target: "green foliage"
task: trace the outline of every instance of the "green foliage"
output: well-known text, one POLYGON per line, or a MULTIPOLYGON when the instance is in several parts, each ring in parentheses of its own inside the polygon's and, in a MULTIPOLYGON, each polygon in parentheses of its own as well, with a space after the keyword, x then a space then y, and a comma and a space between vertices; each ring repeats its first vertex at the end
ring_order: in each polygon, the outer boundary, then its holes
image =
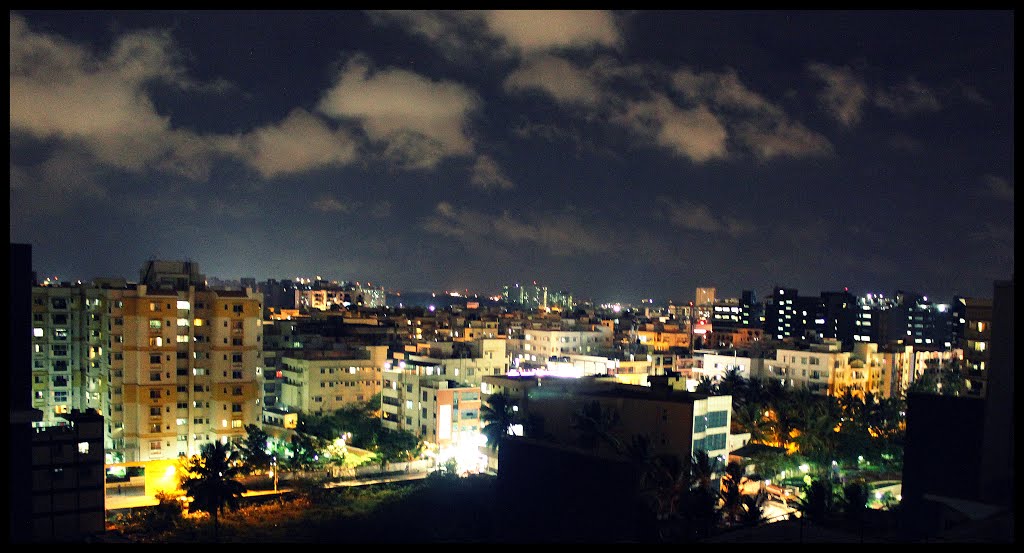
POLYGON ((571 425, 579 434, 578 438, 580 446, 589 449, 596 449, 601 442, 609 444, 614 451, 622 451, 622 445, 610 432, 621 422, 618 412, 613 409, 602 409, 600 402, 596 400, 592 400, 583 404, 572 416, 571 425))
POLYGON ((695 392, 698 393, 710 395, 717 395, 718 391, 718 388, 715 382, 709 377, 703 374, 699 379, 695 387, 695 392))
POLYGON ((327 445, 327 441, 323 438, 302 432, 297 432, 292 437, 289 445, 290 455, 282 463, 286 469, 296 471, 309 471, 323 469, 324 461, 320 453, 327 445))
POLYGON ((743 505, 742 512, 739 518, 739 522, 744 526, 756 526, 761 523, 764 515, 763 507, 759 503, 758 499, 749 495, 742 498, 743 505))
POLYGON ((416 435, 406 431, 381 428, 378 435, 376 452, 382 465, 387 462, 411 461, 419 457, 423 448, 423 443, 416 435))
POLYGON ((845 516, 848 520, 855 521, 861 521, 864 515, 866 509, 869 496, 867 486, 859 482, 855 482, 846 485, 843 489, 842 509, 845 516))
POLYGON ((182 467, 186 477, 181 485, 187 497, 192 498, 190 509, 207 512, 212 515, 216 534, 218 527, 218 515, 226 508, 232 510, 238 507, 240 498, 247 488, 236 479, 242 475, 244 471, 242 464, 231 459, 233 452, 229 446, 219 442, 204 445, 200 455, 185 459, 182 467))
POLYGON ((182 516, 183 510, 180 500, 168 493, 162 491, 155 494, 159 504, 150 508, 132 510, 125 514, 117 515, 112 523, 124 532, 135 534, 161 535, 174 530, 182 523, 182 516))
POLYGON ((250 474, 264 472, 270 469, 273 462, 273 454, 267 446, 269 438, 268 434, 258 426, 251 424, 245 427, 247 434, 245 438, 236 446, 240 456, 241 460, 250 474))
POLYGON ((488 397, 481 407, 480 414, 480 419, 483 424, 482 432, 486 438, 488 446, 495 451, 499 448, 502 441, 508 435, 508 431, 516 421, 516 402, 504 389, 501 393, 493 394, 488 397))
POLYGON ((811 482, 810 486, 806 489, 804 497, 798 500, 797 505, 797 509, 801 511, 803 515, 816 522, 821 522, 829 520, 836 512, 838 505, 835 491, 832 484, 828 480, 818 479, 811 482))

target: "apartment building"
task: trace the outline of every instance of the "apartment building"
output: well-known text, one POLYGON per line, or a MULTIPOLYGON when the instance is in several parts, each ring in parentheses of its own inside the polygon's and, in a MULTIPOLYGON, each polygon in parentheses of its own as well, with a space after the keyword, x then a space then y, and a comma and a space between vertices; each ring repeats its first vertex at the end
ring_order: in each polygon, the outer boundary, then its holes
MULTIPOLYGON (((705 450, 713 458, 728 459, 728 436, 731 423, 732 395, 712 396, 675 390, 655 383, 651 387, 621 384, 607 378, 583 378, 486 376, 483 383, 484 403, 490 395, 504 391, 515 399, 524 420, 533 417, 542 422, 533 432, 540 432, 552 443, 580 447, 605 455, 615 456, 619 453, 604 440, 593 441, 581 434, 574 422, 586 403, 596 401, 604 412, 616 412, 619 422, 607 431, 622 444, 628 444, 637 436, 647 436, 654 454, 674 454, 687 462, 696 450, 705 450)), ((523 429, 523 435, 531 439, 530 429, 523 429)))
POLYGON ((463 378, 455 379, 444 362, 439 360, 422 356, 396 352, 390 364, 385 365, 382 398, 382 423, 385 428, 408 431, 418 436, 426 442, 428 450, 440 457, 452 449, 477 449, 481 442, 480 401, 480 384, 470 384, 463 378))
POLYGON ((21 507, 31 511, 31 533, 33 540, 43 542, 58 540, 80 540, 84 537, 100 535, 105 532, 105 511, 104 430, 103 418, 96 409, 81 413, 76 409, 58 415, 55 420, 35 427, 31 442, 32 473, 21 476, 31 480, 31 498, 23 498, 21 507))
POLYGON ((836 395, 846 388, 853 385, 853 381, 862 379, 863 368, 858 369, 856 376, 850 369, 850 352, 839 351, 839 343, 833 341, 822 344, 815 344, 808 350, 780 348, 776 350, 775 359, 766 359, 761 374, 755 376, 762 378, 779 380, 784 386, 797 389, 804 388, 821 395, 836 395))
POLYGON ((666 352, 674 348, 688 348, 690 344, 690 334, 685 324, 674 324, 657 322, 644 324, 634 332, 637 340, 651 351, 660 352, 666 352))
POLYGON ((261 296, 249 290, 209 290, 195 263, 175 261, 148 261, 140 272, 140 285, 112 293, 110 301, 110 446, 107 463, 152 461, 196 454, 204 444, 224 439, 243 439, 246 425, 261 425, 263 365, 262 355, 261 296))
POLYGON ((282 374, 280 396, 276 407, 308 413, 330 413, 345 406, 369 400, 382 390, 382 370, 388 360, 388 345, 372 346, 356 346, 343 350, 292 350, 281 355, 278 369, 282 374))
POLYGON ((614 332, 612 324, 588 324, 562 327, 562 326, 543 328, 523 328, 521 334, 509 336, 509 352, 513 357, 529 361, 543 361, 553 356, 557 357, 573 354, 594 355, 611 350, 613 346, 614 332))
POLYGON ((110 320, 109 301, 111 294, 109 283, 124 290, 126 283, 122 280, 119 284, 108 282, 102 287, 92 283, 37 286, 32 286, 32 407, 43 412, 43 423, 52 424, 59 421, 60 416, 76 410, 83 412, 94 409, 101 413, 108 413, 108 380, 110 364, 110 320))
POLYGON ((301 309, 325 311, 338 308, 347 308, 351 306, 373 308, 386 306, 386 295, 383 287, 374 287, 357 283, 333 284, 327 284, 322 281, 316 281, 316 285, 311 288, 297 288, 293 290, 294 298, 294 306, 301 309))

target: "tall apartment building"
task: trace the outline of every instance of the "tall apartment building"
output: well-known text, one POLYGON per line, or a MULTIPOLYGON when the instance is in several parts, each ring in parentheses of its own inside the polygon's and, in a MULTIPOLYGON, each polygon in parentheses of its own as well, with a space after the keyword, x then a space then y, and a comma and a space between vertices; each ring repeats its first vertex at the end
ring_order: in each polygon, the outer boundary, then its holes
POLYGON ((953 305, 953 339, 958 347, 963 350, 964 357, 962 370, 967 381, 969 394, 975 396, 984 396, 988 372, 990 367, 989 352, 993 308, 991 298, 975 298, 955 297, 953 305))
POLYGON ((113 291, 110 300, 110 440, 107 462, 142 462, 196 454, 204 444, 224 439, 244 438, 246 424, 261 425, 263 368, 262 351, 262 296, 249 290, 209 290, 195 263, 175 261, 149 261, 141 268, 139 285, 122 291, 113 291))
POLYGON ((95 284, 33 286, 31 290, 32 302, 32 407, 43 411, 43 421, 49 424, 57 422, 60 416, 76 410, 83 412, 94 409, 101 413, 108 414, 109 402, 110 333, 111 325, 109 300, 114 290, 127 288, 125 283, 108 280, 99 285, 95 284))
POLYGON ((862 333, 855 332, 858 313, 855 296, 846 290, 839 292, 822 292, 814 324, 819 338, 834 339, 840 340, 845 350, 851 349, 856 341, 860 341, 862 333))
POLYGON ((716 289, 712 287, 697 287, 695 293, 695 300, 694 305, 697 309, 697 318, 701 318, 711 320, 712 307, 715 303, 716 299, 716 289))
POLYGON ((559 309, 563 311, 569 310, 576 306, 572 298, 572 294, 563 290, 549 291, 547 286, 540 285, 535 281, 530 284, 522 285, 518 283, 502 286, 502 299, 509 303, 528 308, 535 307, 543 309, 550 307, 559 309))
MULTIPOLYGON (((105 531, 104 486, 104 435, 103 418, 96 409, 63 411, 71 402, 56 403, 43 401, 47 413, 33 406, 36 396, 32 382, 41 372, 33 369, 33 342, 39 338, 33 330, 41 321, 33 317, 33 278, 30 244, 10 244, 9 345, 9 442, 9 539, 11 543, 47 543, 55 541, 82 542, 105 531)), ((54 389, 46 389, 51 397, 54 389)), ((71 375, 68 368, 63 374, 71 375)))

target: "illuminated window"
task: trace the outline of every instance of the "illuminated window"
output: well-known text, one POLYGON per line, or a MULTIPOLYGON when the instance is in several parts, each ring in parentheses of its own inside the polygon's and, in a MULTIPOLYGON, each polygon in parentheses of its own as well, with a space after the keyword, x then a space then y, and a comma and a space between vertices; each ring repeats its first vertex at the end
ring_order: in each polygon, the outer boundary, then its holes
POLYGON ((43 337, 44 333, 43 329, 41 328, 34 328, 33 331, 33 335, 36 337, 43 337))
POLYGON ((182 309, 186 310, 190 309, 190 305, 188 301, 184 300, 178 300, 177 303, 177 309, 182 309))
POLYGON ((81 454, 88 454, 89 452, 89 443, 87 442, 79 442, 78 445, 78 452, 81 454))

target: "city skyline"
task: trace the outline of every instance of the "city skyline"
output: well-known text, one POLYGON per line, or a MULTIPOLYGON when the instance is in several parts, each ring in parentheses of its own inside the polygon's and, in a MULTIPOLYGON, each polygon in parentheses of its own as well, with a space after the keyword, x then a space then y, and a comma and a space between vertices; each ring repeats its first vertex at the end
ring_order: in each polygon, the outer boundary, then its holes
POLYGON ((404 291, 463 290, 494 292, 503 284, 533 280, 596 301, 691 300, 696 287, 711 286, 730 298, 749 288, 761 295, 777 284, 810 295, 847 288, 853 293, 915 291, 947 301, 954 295, 991 297, 993 281, 1013 278, 1013 11, 669 11, 607 12, 113 11, 11 11, 11 242, 32 243, 35 271, 73 281, 112 276, 134 280, 145 259, 191 259, 211 278, 314 276, 364 282, 404 291))

